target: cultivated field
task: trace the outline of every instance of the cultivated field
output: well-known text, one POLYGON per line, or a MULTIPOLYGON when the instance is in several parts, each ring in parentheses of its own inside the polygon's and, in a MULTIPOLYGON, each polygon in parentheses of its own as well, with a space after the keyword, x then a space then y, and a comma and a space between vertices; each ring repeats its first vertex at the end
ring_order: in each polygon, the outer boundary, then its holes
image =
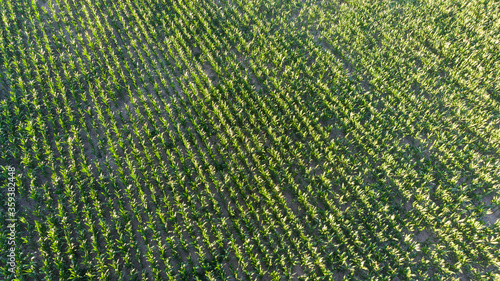
POLYGON ((0 278, 8 280, 195 280, 500 280, 500 1, 410 0, 247 0, 46 0, 0 0, 0 278))

